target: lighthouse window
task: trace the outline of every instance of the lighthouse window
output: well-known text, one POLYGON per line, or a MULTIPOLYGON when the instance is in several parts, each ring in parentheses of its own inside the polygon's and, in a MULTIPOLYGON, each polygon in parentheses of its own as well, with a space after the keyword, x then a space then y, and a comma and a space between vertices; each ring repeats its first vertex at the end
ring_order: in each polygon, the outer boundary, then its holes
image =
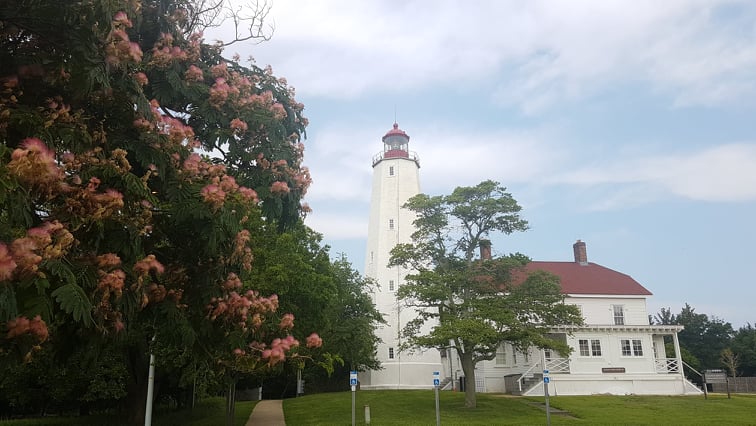
POLYGON ((389 219, 389 229, 392 230, 394 229, 394 219, 389 219))
POLYGON ((388 350, 388 358, 390 359, 394 359, 394 349, 393 347, 389 347, 388 350))
POLYGON ((389 169, 389 176, 394 176, 394 166, 390 166, 389 169))
POLYGON ((395 285, 394 280, 389 280, 389 291, 394 291, 395 289, 395 285))

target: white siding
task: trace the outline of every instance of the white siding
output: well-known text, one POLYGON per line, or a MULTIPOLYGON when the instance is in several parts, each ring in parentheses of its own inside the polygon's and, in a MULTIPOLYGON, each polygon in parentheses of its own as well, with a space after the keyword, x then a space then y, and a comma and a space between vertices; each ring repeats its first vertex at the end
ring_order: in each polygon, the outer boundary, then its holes
MULTIPOLYGON (((388 347, 398 348, 402 344, 398 333, 408 321, 416 317, 416 310, 402 306, 396 299, 396 290, 404 284, 408 271, 398 267, 388 267, 390 252, 397 243, 409 243, 414 229, 413 222, 415 218, 413 213, 400 207, 411 197, 420 193, 419 176, 419 167, 415 161, 404 158, 381 159, 374 167, 366 254, 365 275, 376 280, 379 286, 374 295, 374 302, 388 323, 376 329, 376 334, 383 341, 378 346, 377 354, 383 369, 360 374, 361 385, 365 388, 432 388, 432 372, 442 370, 441 358, 438 350, 415 351, 414 353, 394 351, 394 359, 388 359, 388 347), (393 280, 394 290, 390 290, 390 284, 393 280)), ((430 325, 425 330, 430 331, 430 325)))
POLYGON ((613 305, 623 305, 625 325, 648 325, 649 323, 645 297, 599 296, 592 297, 588 296, 569 296, 564 303, 580 305, 584 318, 586 324, 595 325, 614 325, 614 320, 613 305))

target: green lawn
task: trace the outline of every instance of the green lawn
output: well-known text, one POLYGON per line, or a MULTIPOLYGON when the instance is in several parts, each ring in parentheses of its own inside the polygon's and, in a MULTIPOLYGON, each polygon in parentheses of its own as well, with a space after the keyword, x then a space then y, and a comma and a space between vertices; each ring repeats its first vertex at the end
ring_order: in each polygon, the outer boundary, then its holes
MULTIPOLYGON (((726 396, 716 394, 706 400, 701 396, 675 397, 641 396, 569 396, 551 397, 551 406, 568 411, 572 416, 552 414, 552 424, 606 425, 610 424, 625 425, 709 425, 756 424, 756 395, 734 395, 729 401, 726 396)), ((464 394, 455 392, 441 392, 441 424, 446 425, 525 425, 546 423, 545 411, 539 407, 544 398, 526 398, 487 394, 478 394, 478 407, 474 409, 464 409, 464 394)), ((432 391, 358 391, 356 397, 356 414, 357 424, 364 425, 364 405, 370 405, 372 425, 435 425, 434 395, 432 391)), ((291 426, 310 425, 351 425, 351 392, 312 395, 283 401, 287 425, 291 426)))
MULTIPOLYGON (((221 398, 208 398, 198 402, 193 410, 171 410, 164 407, 155 407, 152 425, 157 426, 223 426, 225 419, 225 400, 221 398)), ((105 415, 93 415, 84 417, 53 417, 4 421, 0 420, 0 426, 56 426, 101 425, 116 426, 125 424, 123 416, 105 415)), ((243 426, 249 417, 256 402, 236 402, 234 426, 243 426)))

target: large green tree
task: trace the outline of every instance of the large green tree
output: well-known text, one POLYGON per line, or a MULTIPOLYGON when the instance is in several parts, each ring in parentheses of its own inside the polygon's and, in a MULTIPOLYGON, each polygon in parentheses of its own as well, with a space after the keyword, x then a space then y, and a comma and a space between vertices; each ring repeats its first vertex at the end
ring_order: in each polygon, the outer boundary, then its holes
POLYGON ((756 327, 749 323, 745 326, 739 328, 735 333, 731 343, 732 352, 739 358, 739 371, 742 376, 756 376, 756 327))
POLYGON ((562 353, 569 353, 568 345, 548 338, 550 328, 556 325, 579 324, 582 320, 577 307, 564 304, 557 276, 541 272, 534 273, 523 279, 522 268, 529 260, 519 253, 485 260, 475 257, 480 245, 490 244, 487 238, 495 234, 507 234, 528 229, 527 222, 519 216, 521 208, 513 197, 499 183, 489 180, 472 187, 458 187, 450 195, 433 197, 421 194, 412 198, 403 206, 417 214, 412 243, 397 245, 392 251, 391 263, 408 269, 407 283, 398 290, 397 296, 408 305, 420 309, 417 318, 409 322, 401 332, 406 342, 405 348, 416 347, 454 349, 460 358, 466 381, 466 407, 475 407, 475 366, 479 361, 495 359, 497 347, 505 341, 519 348, 536 347, 554 349, 562 353))
POLYGON ((723 368, 721 361, 721 354, 724 349, 729 347, 734 331, 730 323, 716 317, 696 312, 687 302, 678 314, 673 314, 669 308, 662 308, 655 318, 656 322, 662 324, 672 324, 684 326, 684 330, 678 333, 679 343, 684 354, 692 355, 691 361, 683 359, 696 369, 696 361, 701 369, 714 369, 723 368))
MULTIPOLYGON (((31 359, 47 344, 60 356, 84 345, 111 346, 104 354, 121 353, 129 373, 126 388, 136 424, 144 407, 149 351, 166 355, 160 359, 203 361, 224 371, 265 369, 281 361, 300 342, 291 336, 292 317, 278 314, 278 298, 255 290, 262 287, 252 274, 252 237, 263 225, 284 230, 296 223, 305 209, 299 202, 311 180, 302 162, 305 119, 292 89, 271 71, 224 57, 220 45, 205 43, 196 23, 201 22, 199 3, 188 0, 85 0, 79 1, 27 0, 0 4, 0 368, 31 359), (200 149, 219 153, 221 159, 201 155, 200 149)), ((320 338, 306 340, 315 347, 320 338)))

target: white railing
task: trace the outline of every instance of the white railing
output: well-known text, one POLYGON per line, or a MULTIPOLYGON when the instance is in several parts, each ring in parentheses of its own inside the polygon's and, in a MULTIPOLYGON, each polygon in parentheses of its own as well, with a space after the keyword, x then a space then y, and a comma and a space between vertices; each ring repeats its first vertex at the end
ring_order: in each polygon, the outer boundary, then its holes
POLYGON ((655 360, 655 369, 657 373, 678 373, 680 372, 678 360, 675 358, 659 358, 655 360))
POLYGON ((570 373, 570 358, 546 358, 546 369, 551 373, 570 373))
POLYGON ((520 375, 517 380, 519 391, 522 392, 522 388, 525 377, 526 378, 534 377, 535 371, 537 371, 541 370, 541 366, 540 363, 534 363, 530 368, 520 375))

